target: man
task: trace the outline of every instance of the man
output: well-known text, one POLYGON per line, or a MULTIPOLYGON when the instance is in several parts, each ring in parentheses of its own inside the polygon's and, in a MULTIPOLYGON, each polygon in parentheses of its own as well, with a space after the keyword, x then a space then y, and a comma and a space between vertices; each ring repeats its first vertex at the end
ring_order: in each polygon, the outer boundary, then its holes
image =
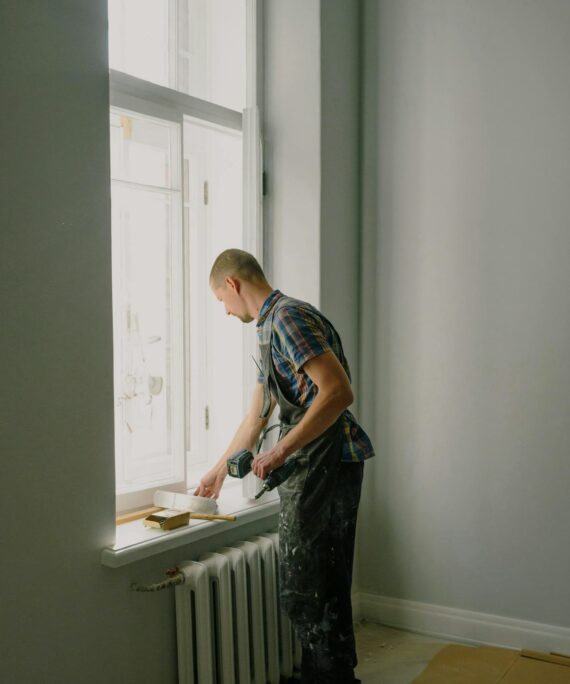
POLYGON ((262 479, 290 458, 295 458, 297 466, 293 473, 279 488, 281 507, 279 522, 280 557, 279 561, 281 606, 289 617, 302 644, 301 682, 308 684, 348 684, 356 682, 353 671, 356 661, 350 594, 356 520, 362 480, 363 461, 374 455, 370 441, 347 408, 353 401, 349 369, 338 333, 327 319, 310 304, 286 296, 269 285, 258 262, 247 252, 231 248, 220 254, 214 262, 210 276, 210 287, 229 315, 236 316, 246 323, 256 320, 262 369, 249 411, 219 462, 202 478, 196 494, 217 498, 227 473, 227 458, 242 448, 253 449, 276 404, 280 407, 280 436, 275 446, 257 454, 252 465, 253 472, 262 479))

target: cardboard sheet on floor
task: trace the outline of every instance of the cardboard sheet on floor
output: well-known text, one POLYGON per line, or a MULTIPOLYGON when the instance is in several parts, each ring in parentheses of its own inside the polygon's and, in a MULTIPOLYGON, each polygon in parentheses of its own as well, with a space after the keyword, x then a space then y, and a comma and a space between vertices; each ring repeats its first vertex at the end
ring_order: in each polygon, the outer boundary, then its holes
POLYGON ((413 680, 414 684, 570 684, 570 656, 544 653, 526 650, 521 651, 494 647, 472 647, 453 644, 445 647, 435 655, 421 675, 413 680))

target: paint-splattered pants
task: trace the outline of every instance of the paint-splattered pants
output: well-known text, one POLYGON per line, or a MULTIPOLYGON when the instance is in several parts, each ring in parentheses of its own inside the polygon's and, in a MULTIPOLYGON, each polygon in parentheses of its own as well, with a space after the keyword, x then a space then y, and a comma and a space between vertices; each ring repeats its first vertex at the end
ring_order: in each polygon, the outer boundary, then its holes
POLYGON ((290 618, 303 647, 302 681, 314 684, 348 684, 354 681, 353 669, 357 663, 352 618, 351 595, 352 570, 356 521, 362 481, 363 464, 341 462, 340 457, 342 445, 339 424, 335 424, 320 437, 297 454, 299 464, 294 474, 280 487, 281 509, 279 525, 280 545, 280 593, 281 607, 290 618))

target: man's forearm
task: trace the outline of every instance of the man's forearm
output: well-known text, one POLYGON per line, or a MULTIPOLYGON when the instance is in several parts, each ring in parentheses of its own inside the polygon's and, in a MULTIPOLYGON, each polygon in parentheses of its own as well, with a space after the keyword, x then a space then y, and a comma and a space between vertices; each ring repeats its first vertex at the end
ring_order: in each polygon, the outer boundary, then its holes
POLYGON ((216 470, 225 470, 227 461, 230 456, 242 449, 246 449, 253 450, 258 439, 263 429, 267 425, 268 419, 255 418, 249 415, 242 421, 239 427, 226 450, 215 465, 216 470))

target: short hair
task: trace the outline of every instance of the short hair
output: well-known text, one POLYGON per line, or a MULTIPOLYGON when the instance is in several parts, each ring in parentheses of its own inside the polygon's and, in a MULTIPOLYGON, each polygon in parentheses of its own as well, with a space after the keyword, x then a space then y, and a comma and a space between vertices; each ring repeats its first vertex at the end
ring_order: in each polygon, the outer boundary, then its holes
POLYGON ((217 288, 221 286, 226 276, 238 277, 243 280, 254 283, 259 282, 267 282, 264 273, 259 263, 253 255, 245 251, 236 248, 223 251, 215 260, 211 269, 209 278, 210 284, 217 288))

